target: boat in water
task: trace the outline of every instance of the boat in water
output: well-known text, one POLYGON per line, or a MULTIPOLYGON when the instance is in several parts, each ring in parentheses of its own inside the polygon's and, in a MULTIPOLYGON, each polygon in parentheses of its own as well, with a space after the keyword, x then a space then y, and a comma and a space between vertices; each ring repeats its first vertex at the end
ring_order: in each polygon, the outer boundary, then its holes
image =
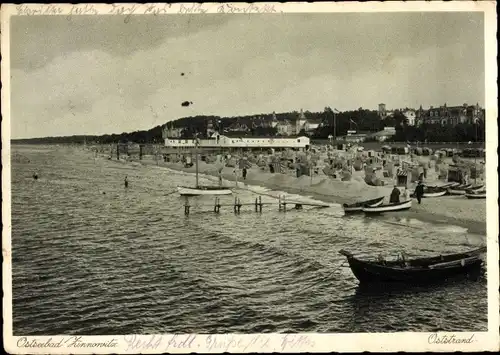
POLYGON ((363 208, 363 207, 368 206, 373 207, 380 206, 383 202, 384 197, 380 197, 373 199, 364 201, 351 204, 343 204, 343 208, 345 213, 347 213, 362 212, 363 208))
POLYGON ((383 205, 375 206, 364 206, 362 209, 363 212, 367 214, 376 214, 388 212, 394 212, 407 210, 411 208, 412 204, 412 199, 409 199, 409 200, 397 203, 392 203, 383 205))
POLYGON ((387 261, 380 258, 378 260, 368 261, 361 260, 357 258, 351 253, 342 249, 338 252, 347 258, 350 267, 355 277, 359 280, 360 284, 393 283, 418 284, 428 284, 441 282, 458 277, 476 276, 480 274, 481 269, 484 264, 483 258, 486 252, 486 247, 482 247, 469 252, 406 260, 403 256, 394 261, 387 261))
POLYGON ((230 189, 214 186, 202 186, 198 185, 197 187, 190 187, 178 186, 177 189, 180 195, 185 196, 189 196, 210 195, 228 195, 232 194, 232 190, 230 189))
POLYGON ((212 195, 228 195, 232 194, 232 190, 228 188, 221 186, 203 186, 199 184, 198 156, 198 146, 199 142, 197 136, 195 139, 195 155, 196 177, 196 183, 194 187, 177 186, 177 190, 181 196, 189 196, 212 195))

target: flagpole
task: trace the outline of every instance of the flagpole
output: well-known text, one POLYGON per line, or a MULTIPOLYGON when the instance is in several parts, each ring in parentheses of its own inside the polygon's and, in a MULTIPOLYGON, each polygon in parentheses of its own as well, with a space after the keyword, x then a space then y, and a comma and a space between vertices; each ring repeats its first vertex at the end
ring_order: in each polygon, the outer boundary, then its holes
MULTIPOLYGON (((478 148, 476 148, 474 156, 475 174, 474 183, 476 186, 477 174, 477 160, 478 148)), ((478 135, 478 131, 477 129, 478 123, 476 119, 475 124, 475 133, 476 147, 477 145, 478 135)))
POLYGON ((199 175, 198 160, 198 137, 196 132, 195 137, 195 155, 196 161, 195 159, 196 167, 196 187, 198 190, 199 186, 199 180, 198 173, 199 175))
POLYGON ((336 141, 336 114, 335 110, 337 109, 334 109, 334 113, 333 111, 334 115, 333 117, 334 121, 333 123, 334 137, 334 141, 336 141))

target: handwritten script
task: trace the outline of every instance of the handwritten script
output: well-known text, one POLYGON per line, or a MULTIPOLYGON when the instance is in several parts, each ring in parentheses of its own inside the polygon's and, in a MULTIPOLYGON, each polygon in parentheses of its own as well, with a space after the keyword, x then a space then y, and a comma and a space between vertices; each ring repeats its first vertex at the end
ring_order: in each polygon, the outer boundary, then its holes
POLYGON ((164 352, 174 349, 183 349, 191 352, 195 351, 222 352, 247 352, 245 351, 260 352, 268 351, 277 352, 283 352, 297 350, 310 350, 315 344, 308 336, 302 335, 272 335, 261 334, 245 336, 227 335, 212 335, 180 334, 178 335, 166 335, 162 336, 156 335, 146 336, 130 335, 122 337, 126 344, 126 351, 133 351, 138 352, 146 350, 154 350, 164 352))
POLYGON ((127 24, 130 20, 132 15, 138 15, 185 14, 203 14, 208 13, 231 14, 253 14, 276 13, 278 12, 274 4, 230 4, 210 5, 200 4, 111 4, 105 7, 88 4, 59 5, 57 4, 35 5, 26 4, 16 5, 16 15, 65 15, 69 18, 74 15, 118 15, 125 16, 124 21, 127 24))

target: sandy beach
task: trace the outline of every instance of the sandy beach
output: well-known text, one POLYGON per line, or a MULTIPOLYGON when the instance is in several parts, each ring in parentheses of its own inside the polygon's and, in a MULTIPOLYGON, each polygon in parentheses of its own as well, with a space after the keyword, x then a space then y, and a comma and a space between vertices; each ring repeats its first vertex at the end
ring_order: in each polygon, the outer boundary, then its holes
MULTIPOLYGON (((394 184, 390 183, 383 186, 370 186, 364 182, 364 171, 354 171, 351 181, 340 181, 324 175, 312 176, 302 176, 297 178, 291 174, 273 174, 254 166, 249 170, 245 181, 239 175, 237 187, 242 188, 246 185, 254 185, 295 194, 306 195, 318 200, 330 203, 351 203, 378 197, 385 196, 384 203, 387 203, 394 184)), ((470 200, 462 196, 444 196, 437 198, 425 198, 420 205, 415 202, 410 210, 404 212, 405 217, 418 219, 430 222, 456 225, 467 229, 471 233, 486 235, 486 200, 470 200)), ((218 180, 217 165, 199 161, 198 173, 214 177, 214 185, 218 180)), ((235 174, 235 167, 223 167, 222 176, 224 180, 224 185, 232 188, 236 187, 235 174)), ((167 168, 194 174, 196 170, 195 166, 185 168, 182 163, 166 163, 162 161, 157 164, 167 168)), ((430 171, 427 183, 445 184, 433 176, 434 171, 430 171)), ((157 165, 153 160, 143 159, 135 162, 144 165, 157 165)), ((409 185, 409 193, 413 192, 413 185, 409 185)))

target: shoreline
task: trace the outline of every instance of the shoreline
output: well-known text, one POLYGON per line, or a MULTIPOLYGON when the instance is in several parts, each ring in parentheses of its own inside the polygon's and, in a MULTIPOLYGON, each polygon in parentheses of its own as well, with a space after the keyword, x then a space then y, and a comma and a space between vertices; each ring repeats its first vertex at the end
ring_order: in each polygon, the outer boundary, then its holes
MULTIPOLYGON (((312 184, 310 177, 299 178, 286 174, 273 174, 249 169, 247 177, 243 182, 242 177, 238 176, 238 186, 228 186, 227 181, 234 181, 235 177, 232 172, 234 168, 223 167, 222 177, 226 182, 224 186, 241 189, 242 185, 252 185, 293 194, 307 196, 323 202, 341 204, 354 202, 358 199, 368 199, 384 195, 387 199, 393 186, 382 186, 378 187, 370 186, 362 182, 361 188, 350 190, 345 188, 351 182, 331 181, 332 186, 339 186, 344 185, 344 193, 332 193, 331 188, 328 194, 318 191, 328 178, 324 176, 313 177, 312 184), (297 187, 301 182, 303 186, 297 187)), ((427 222, 439 224, 451 224, 466 229, 468 233, 486 236, 486 213, 478 220, 471 219, 461 215, 454 217, 441 212, 452 202, 443 204, 444 199, 461 205, 462 201, 448 195, 442 198, 428 198, 423 200, 421 205, 413 203, 412 208, 404 213, 404 218, 412 218, 427 222)), ((177 171, 194 174, 196 170, 195 167, 185 168, 179 163, 167 163, 161 162, 157 165, 155 161, 135 161, 144 166, 153 165, 177 171)), ((217 167, 203 163, 199 170, 200 174, 218 178, 217 167)), ((481 202, 485 204, 484 200, 463 200, 464 203, 481 202)), ((397 215, 401 216, 403 212, 397 215)))

